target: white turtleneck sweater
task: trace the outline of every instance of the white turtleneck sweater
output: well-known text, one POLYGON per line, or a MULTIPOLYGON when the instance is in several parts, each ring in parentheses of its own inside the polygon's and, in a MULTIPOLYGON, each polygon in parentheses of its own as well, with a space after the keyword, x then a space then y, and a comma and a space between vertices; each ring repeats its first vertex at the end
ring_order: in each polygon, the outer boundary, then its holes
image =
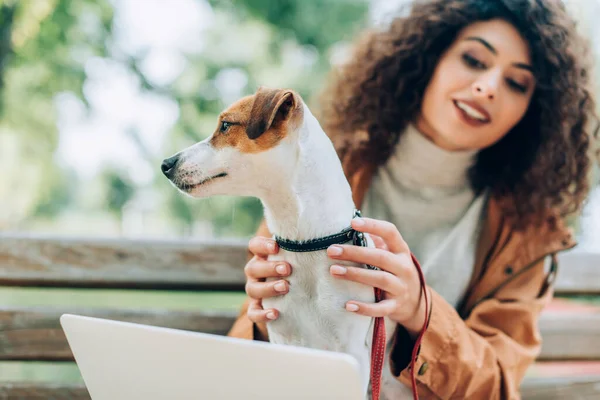
MULTIPOLYGON (((456 307, 462 298, 473 272, 477 240, 481 224, 486 195, 476 196, 470 185, 467 175, 468 170, 475 160, 476 151, 450 152, 437 146, 418 131, 414 125, 408 125, 389 160, 378 169, 373 178, 362 207, 364 216, 388 221, 394 223, 412 251, 420 262, 428 285, 443 297, 449 303, 456 307)), ((412 397, 410 388, 403 385, 393 377, 389 368, 384 368, 383 385, 388 389, 384 391, 393 400, 412 397)), ((396 326, 386 320, 388 345, 396 326)), ((386 352, 388 357, 391 349, 389 345, 386 352)))
POLYGON ((388 221, 394 223, 412 251, 420 262, 428 284, 451 304, 457 306, 471 276, 485 195, 476 197, 470 185, 467 174, 469 168, 475 160, 476 151, 465 151, 451 152, 437 146, 418 131, 413 125, 408 125, 389 160, 378 169, 373 178, 362 207, 364 216, 388 221))

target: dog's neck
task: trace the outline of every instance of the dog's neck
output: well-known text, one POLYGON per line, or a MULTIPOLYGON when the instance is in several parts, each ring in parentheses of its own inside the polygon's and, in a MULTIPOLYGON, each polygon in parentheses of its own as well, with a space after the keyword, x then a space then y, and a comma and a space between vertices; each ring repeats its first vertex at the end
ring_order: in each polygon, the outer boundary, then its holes
POLYGON ((318 238, 336 233, 349 226, 354 213, 355 206, 352 199, 351 189, 343 172, 340 161, 330 140, 322 130, 314 118, 309 114, 299 132, 301 137, 298 143, 298 155, 296 163, 292 163, 287 171, 273 171, 271 184, 268 190, 264 190, 260 197, 265 209, 265 218, 270 231, 275 235, 290 240, 301 241, 318 238))

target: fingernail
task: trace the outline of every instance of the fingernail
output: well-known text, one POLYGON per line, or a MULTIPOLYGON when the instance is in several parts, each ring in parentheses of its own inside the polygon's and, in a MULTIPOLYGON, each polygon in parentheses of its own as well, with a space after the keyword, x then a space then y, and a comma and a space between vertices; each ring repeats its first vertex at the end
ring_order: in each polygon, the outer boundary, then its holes
POLYGON ((287 269, 286 265, 282 264, 276 266, 276 272, 280 274, 280 275, 284 275, 287 274, 287 269))
POLYGON ((286 290, 286 286, 284 282, 277 282, 274 286, 275 290, 279 292, 285 292, 286 290))
POLYGON ((346 309, 353 312, 358 311, 359 308, 358 305, 351 303, 350 303, 346 305, 346 309))
POLYGON ((274 242, 270 242, 268 245, 270 251, 275 251, 276 247, 276 243, 274 242))
POLYGON ((361 227, 365 225, 365 221, 361 218, 356 218, 353 220, 354 226, 359 227, 361 227))
POLYGON ((338 256, 342 254, 342 248, 334 245, 329 247, 328 250, 329 255, 338 256))
POLYGON ((268 319, 273 320, 276 318, 275 313, 271 311, 269 311, 266 315, 268 319))
POLYGON ((338 265, 332 265, 330 269, 331 273, 335 274, 336 275, 342 275, 346 274, 347 270, 346 268, 338 265))

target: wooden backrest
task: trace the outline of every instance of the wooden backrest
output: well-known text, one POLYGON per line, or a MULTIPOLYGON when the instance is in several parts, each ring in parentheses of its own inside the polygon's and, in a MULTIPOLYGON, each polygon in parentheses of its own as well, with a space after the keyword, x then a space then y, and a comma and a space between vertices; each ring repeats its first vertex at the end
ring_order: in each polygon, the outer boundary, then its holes
MULTIPOLYGON (((206 291, 219 290, 243 291, 245 280, 243 269, 246 262, 246 241, 188 241, 72 239, 68 238, 0 235, 0 286, 84 288, 109 288, 206 291)), ((87 309, 74 305, 62 308, 7 306, 0 305, 0 360, 22 360, 73 361, 72 355, 59 323, 59 316, 65 312, 215 334, 226 334, 237 313, 200 310, 194 312, 163 310, 87 309)), ((558 311, 543 312, 540 322, 540 327, 544 341, 540 360, 600 360, 600 312, 567 313, 558 311)), ((572 251, 559 255, 559 273, 555 284, 557 295, 570 294, 600 295, 600 254, 572 251)), ((13 385, 13 393, 28 387, 13 385)), ((8 388, 0 382, 0 394, 8 388)), ((81 388, 62 388, 67 391, 81 388)))
POLYGON ((246 262, 246 241, 168 241, 152 240, 51 238, 14 236, 0 236, 0 285, 15 286, 153 289, 194 290, 243 290, 244 282, 243 266, 246 262))
MULTIPOLYGON (((150 289, 179 290, 243 290, 245 279, 243 270, 246 260, 246 241, 186 241, 70 239, 9 236, 4 236, 0 242, 0 285, 13 286, 150 289)), ((203 311, 193 312, 177 312, 80 309, 75 305, 64 309, 5 307, 0 306, 0 360, 71 360, 72 356, 66 343, 58 322, 59 315, 65 312, 74 312, 82 314, 184 329, 222 334, 228 330, 236 313, 203 311), (10 334, 18 330, 19 335, 10 334)), ((577 314, 551 313, 543 314, 540 325, 545 342, 541 358, 579 359, 600 359, 600 315, 593 313, 577 314)), ((600 294, 600 254, 573 251, 559 255, 560 267, 556 283, 556 294, 600 294)))

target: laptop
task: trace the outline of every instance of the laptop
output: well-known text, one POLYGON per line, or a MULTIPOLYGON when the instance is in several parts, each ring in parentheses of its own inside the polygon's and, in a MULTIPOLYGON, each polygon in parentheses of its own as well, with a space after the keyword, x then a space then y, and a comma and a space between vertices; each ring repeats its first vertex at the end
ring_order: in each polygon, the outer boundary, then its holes
POLYGON ((88 390, 93 400, 98 400, 233 399, 253 400, 278 399, 318 399, 363 400, 358 363, 354 358, 346 354, 232 338, 222 336, 67 314, 60 317, 60 322, 88 390))

